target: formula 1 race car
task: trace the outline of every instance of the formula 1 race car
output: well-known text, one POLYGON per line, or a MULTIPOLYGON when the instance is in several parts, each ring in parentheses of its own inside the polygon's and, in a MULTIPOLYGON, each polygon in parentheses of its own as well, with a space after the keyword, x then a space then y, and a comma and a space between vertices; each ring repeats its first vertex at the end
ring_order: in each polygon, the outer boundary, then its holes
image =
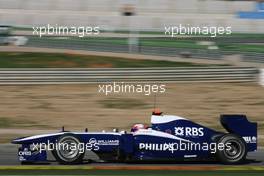
POLYGON ((132 127, 131 132, 121 131, 116 130, 113 132, 88 132, 87 128, 84 132, 71 132, 62 130, 61 132, 50 134, 37 135, 33 136, 14 139, 12 143, 21 145, 18 151, 18 159, 23 163, 28 163, 45 162, 49 161, 47 155, 49 151, 59 164, 76 164, 81 163, 85 160, 89 160, 84 153, 89 152, 94 152, 102 161, 128 162, 129 161, 152 161, 177 160, 181 161, 190 160, 209 160, 213 159, 228 164, 236 164, 244 161, 248 152, 252 152, 257 150, 257 123, 253 123, 248 121, 245 115, 221 115, 220 122, 227 132, 219 132, 193 122, 182 117, 169 115, 163 115, 159 112, 153 112, 151 119, 151 126, 147 127, 142 124, 137 124, 132 127))

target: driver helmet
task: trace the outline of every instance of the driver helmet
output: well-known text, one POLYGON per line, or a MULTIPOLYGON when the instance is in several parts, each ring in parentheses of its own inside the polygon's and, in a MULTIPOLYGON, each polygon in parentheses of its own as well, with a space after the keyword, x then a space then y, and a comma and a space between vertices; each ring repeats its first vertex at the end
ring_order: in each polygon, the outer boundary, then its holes
POLYGON ((131 131, 131 132, 135 132, 141 129, 147 129, 147 127, 143 124, 136 124, 132 126, 131 131))

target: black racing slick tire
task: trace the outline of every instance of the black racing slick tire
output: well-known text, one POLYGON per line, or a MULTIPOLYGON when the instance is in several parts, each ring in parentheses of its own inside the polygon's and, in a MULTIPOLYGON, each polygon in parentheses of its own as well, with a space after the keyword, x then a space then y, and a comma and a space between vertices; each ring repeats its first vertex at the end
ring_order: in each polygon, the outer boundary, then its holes
POLYGON ((61 164, 68 165, 75 164, 79 164, 83 162, 83 159, 85 154, 85 150, 80 150, 79 145, 80 147, 80 141, 78 137, 72 134, 67 134, 60 136, 57 141, 57 146, 60 145, 60 147, 58 147, 52 151, 52 153, 56 160, 61 164))
POLYGON ((218 160, 225 164, 238 164, 244 162, 246 158, 247 152, 246 144, 244 140, 240 137, 236 135, 232 134, 227 134, 225 135, 224 135, 220 138, 219 139, 217 143, 218 143, 218 146, 223 145, 224 145, 224 149, 218 149, 216 155, 217 153, 217 156, 218 160))

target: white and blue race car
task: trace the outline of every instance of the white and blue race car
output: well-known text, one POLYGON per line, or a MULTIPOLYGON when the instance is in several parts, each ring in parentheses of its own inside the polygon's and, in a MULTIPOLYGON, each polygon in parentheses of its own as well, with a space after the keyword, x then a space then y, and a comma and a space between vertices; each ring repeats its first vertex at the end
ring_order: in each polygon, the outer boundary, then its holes
POLYGON ((90 151, 98 155, 101 160, 106 161, 126 162, 131 161, 151 161, 178 160, 182 161, 189 160, 209 160, 213 159, 228 164, 236 164, 244 161, 248 152, 252 152, 257 150, 257 123, 253 123, 248 121, 245 115, 221 115, 220 122, 227 132, 220 132, 210 128, 200 125, 182 117, 170 115, 164 115, 158 112, 153 112, 151 119, 151 127, 146 127, 141 124, 134 125, 130 132, 114 130, 114 132, 88 132, 87 128, 84 132, 76 132, 64 131, 64 128, 61 132, 50 134, 45 134, 19 138, 13 140, 12 143, 21 145, 18 151, 18 159, 23 163, 27 163, 48 162, 47 152, 52 153, 53 157, 61 164, 78 164, 91 158, 86 158, 85 153, 90 151))

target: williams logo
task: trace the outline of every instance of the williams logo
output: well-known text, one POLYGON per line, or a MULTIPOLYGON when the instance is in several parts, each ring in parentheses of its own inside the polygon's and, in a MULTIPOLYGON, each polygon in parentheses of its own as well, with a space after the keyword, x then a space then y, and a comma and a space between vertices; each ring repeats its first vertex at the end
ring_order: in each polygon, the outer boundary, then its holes
POLYGON ((254 136, 244 136, 243 139, 244 139, 246 143, 257 143, 257 138, 254 136))
POLYGON ((97 141, 99 145, 119 145, 119 140, 99 140, 97 141))
POLYGON ((204 136, 204 128, 188 127, 175 127, 175 135, 178 136, 190 136, 194 137, 199 136, 204 136))

